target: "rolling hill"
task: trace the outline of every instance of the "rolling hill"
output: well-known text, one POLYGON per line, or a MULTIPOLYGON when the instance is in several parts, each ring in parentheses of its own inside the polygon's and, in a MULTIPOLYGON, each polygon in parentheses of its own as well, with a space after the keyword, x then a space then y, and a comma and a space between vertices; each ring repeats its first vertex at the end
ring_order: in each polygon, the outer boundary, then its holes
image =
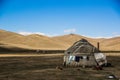
POLYGON ((53 40, 50 38, 49 37, 35 34, 27 36, 25 36, 15 33, 7 31, 1 30, 0 31, 0 44, 4 44, 2 43, 7 44, 8 44, 6 47, 9 45, 10 47, 12 45, 13 47, 13 45, 21 48, 32 49, 45 49, 50 50, 48 49, 52 50, 50 49, 55 50, 63 50, 64 49, 64 45, 61 44, 56 42, 57 41, 53 40))
POLYGON ((92 44, 97 47, 97 42, 100 42, 104 40, 103 38, 96 39, 90 38, 76 34, 70 34, 66 35, 53 37, 53 39, 61 41, 64 43, 66 43, 68 46, 69 48, 74 42, 78 41, 83 38, 86 39, 92 44))
POLYGON ((59 36, 51 37, 35 34, 30 35, 26 36, 21 35, 13 32, 2 30, 0 30, 0 49, 20 49, 22 50, 23 49, 36 50, 40 49, 38 50, 65 50, 69 47, 75 42, 83 38, 86 39, 95 46, 97 46, 97 42, 100 42, 100 50, 116 50, 116 51, 120 50, 120 37, 116 37, 107 39, 101 38, 90 38, 76 34, 71 34, 59 36))

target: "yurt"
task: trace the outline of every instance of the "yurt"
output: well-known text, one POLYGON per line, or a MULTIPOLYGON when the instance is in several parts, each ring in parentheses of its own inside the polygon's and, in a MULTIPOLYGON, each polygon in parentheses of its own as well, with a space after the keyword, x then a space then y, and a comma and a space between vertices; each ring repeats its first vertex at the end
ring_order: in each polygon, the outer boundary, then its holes
POLYGON ((63 65, 66 66, 81 67, 79 66, 84 67, 90 66, 89 67, 91 66, 100 65, 100 66, 106 63, 107 62, 106 57, 102 52, 101 54, 101 51, 90 43, 85 39, 82 39, 76 42, 69 48, 65 51, 63 61, 63 65))

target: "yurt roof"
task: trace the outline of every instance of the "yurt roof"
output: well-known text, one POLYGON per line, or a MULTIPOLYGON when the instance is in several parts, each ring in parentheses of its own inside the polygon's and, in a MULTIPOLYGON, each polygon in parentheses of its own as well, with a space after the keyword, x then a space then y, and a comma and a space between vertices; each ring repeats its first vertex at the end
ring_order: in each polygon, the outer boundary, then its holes
POLYGON ((65 51, 65 53, 70 54, 74 54, 81 53, 81 55, 84 54, 82 55, 86 54, 87 55, 93 52, 94 54, 94 52, 98 52, 98 49, 87 41, 86 39, 82 39, 76 42, 69 48, 65 51))

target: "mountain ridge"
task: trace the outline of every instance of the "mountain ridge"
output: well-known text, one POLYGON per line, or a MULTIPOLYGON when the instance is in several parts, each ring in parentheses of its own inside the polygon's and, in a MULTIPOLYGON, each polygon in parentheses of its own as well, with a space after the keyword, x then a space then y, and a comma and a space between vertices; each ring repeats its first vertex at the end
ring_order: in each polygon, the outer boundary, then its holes
MULTIPOLYGON (((59 36, 51 37, 46 36, 37 34, 27 35, 28 36, 21 35, 17 33, 9 31, 1 30, 0 31, 0 47, 4 46, 2 45, 8 44, 10 47, 10 45, 22 48, 32 49, 49 50, 65 50, 70 47, 73 43, 83 38, 87 40, 92 44, 97 47, 97 42, 101 43, 100 44, 100 50, 120 50, 120 37, 115 37, 106 39, 104 38, 91 38, 84 36, 83 36, 76 34, 71 34, 63 35, 59 36)), ((6 46, 6 48, 8 48, 7 45, 6 46)))

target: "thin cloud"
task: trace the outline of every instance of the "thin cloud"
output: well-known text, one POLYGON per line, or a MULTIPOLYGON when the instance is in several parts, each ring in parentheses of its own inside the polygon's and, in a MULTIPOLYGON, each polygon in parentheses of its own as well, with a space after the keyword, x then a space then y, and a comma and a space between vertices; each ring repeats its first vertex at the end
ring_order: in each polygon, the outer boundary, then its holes
POLYGON ((103 38, 107 39, 115 37, 119 37, 120 35, 107 36, 97 36, 95 37, 91 36, 81 35, 89 38, 94 38, 98 39, 103 38))
POLYGON ((97 38, 95 39, 103 38, 108 39, 113 37, 115 36, 94 36, 82 35, 83 36, 90 38, 97 38))
POLYGON ((63 33, 75 33, 76 31, 76 29, 67 29, 63 31, 65 32, 63 33))
POLYGON ((37 32, 18 32, 19 34, 23 35, 27 36, 25 35, 37 34, 41 35, 45 35, 45 33, 37 32))
POLYGON ((113 32, 112 35, 115 36, 120 36, 120 33, 118 32, 113 32))
POLYGON ((47 36, 51 37, 59 35, 57 34, 49 34, 38 32, 31 32, 19 31, 21 32, 17 32, 17 33, 25 36, 35 34, 47 36))

